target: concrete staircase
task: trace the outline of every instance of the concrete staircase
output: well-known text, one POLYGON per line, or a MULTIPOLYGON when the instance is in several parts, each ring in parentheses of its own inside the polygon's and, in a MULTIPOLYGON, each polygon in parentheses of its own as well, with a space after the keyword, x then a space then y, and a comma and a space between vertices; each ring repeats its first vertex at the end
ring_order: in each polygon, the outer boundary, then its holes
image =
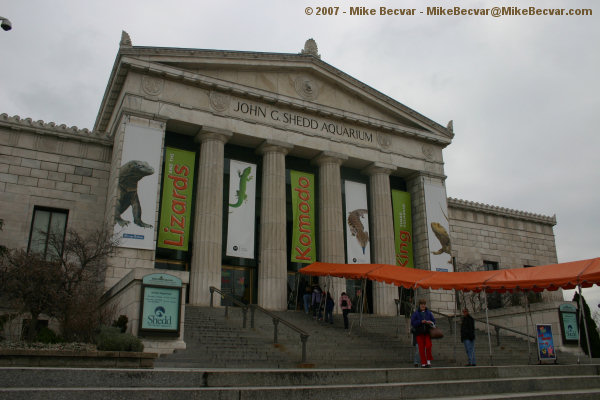
POLYGON ((51 399, 68 400, 84 398, 88 400, 217 399, 303 400, 312 399, 570 399, 600 399, 600 364, 566 364, 577 359, 559 355, 560 365, 528 365, 527 343, 516 339, 502 338, 500 347, 494 346, 493 366, 485 366, 489 361, 486 336, 481 332, 477 338, 478 367, 460 367, 466 360, 460 342, 455 342, 447 321, 438 318, 438 324, 448 335, 434 344, 434 368, 413 368, 413 349, 405 320, 365 315, 359 328, 359 315, 350 315, 351 329, 344 331, 341 316, 336 316, 334 325, 317 321, 301 312, 276 313, 311 334, 308 343, 308 363, 297 369, 301 356, 300 340, 297 333, 279 323, 278 346, 273 345, 273 322, 271 317, 256 313, 255 328, 242 329, 241 309, 230 309, 229 319, 224 317, 224 309, 186 307, 185 336, 188 349, 158 359, 153 370, 57 368, 0 368, 0 399, 23 400, 51 399))
MULTIPOLYGON (((301 343, 298 333, 280 324, 278 331, 278 346, 273 345, 273 320, 258 311, 255 316, 255 328, 251 328, 249 319, 246 329, 242 329, 241 308, 229 308, 229 319, 225 318, 223 308, 208 308, 186 307, 185 338, 187 349, 156 360, 156 367, 215 368, 291 368, 299 366, 301 359, 301 343)), ((413 365, 414 349, 407 322, 404 318, 363 315, 360 326, 358 314, 350 314, 351 329, 344 330, 341 315, 334 315, 334 325, 318 321, 302 312, 288 311, 274 313, 311 334, 307 344, 307 366, 322 368, 380 368, 409 367, 413 365)), ((502 334, 499 347, 494 334, 492 338, 492 356, 490 357, 487 333, 480 331, 476 340, 476 353, 478 365, 524 365, 537 363, 535 343, 528 346, 526 341, 502 334)), ((462 343, 453 334, 447 319, 438 317, 437 322, 446 335, 443 339, 433 341, 434 366, 463 366, 467 361, 462 343)), ((578 355, 558 353, 559 364, 577 364, 578 355)), ((584 356, 581 362, 588 362, 584 356)))
POLYGON ((318 399, 556 399, 598 399, 600 395, 600 365, 531 365, 527 366, 461 367, 424 369, 406 368, 374 369, 208 369, 165 369, 143 370, 43 368, 0 368, 0 399, 23 400, 53 399, 58 400, 82 399, 91 400, 105 399, 150 400, 156 399, 171 400, 204 399, 235 400, 256 399, 264 400, 277 399, 295 400, 318 399))

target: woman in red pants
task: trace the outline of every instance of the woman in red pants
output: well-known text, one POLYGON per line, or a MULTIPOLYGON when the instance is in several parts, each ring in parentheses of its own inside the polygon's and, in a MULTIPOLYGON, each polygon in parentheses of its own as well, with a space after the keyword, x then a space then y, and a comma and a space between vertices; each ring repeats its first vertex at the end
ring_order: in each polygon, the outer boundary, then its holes
POLYGON ((419 309, 414 312, 411 317, 411 324, 414 329, 415 334, 420 356, 421 367, 426 368, 430 368, 432 359, 432 346, 431 339, 429 335, 429 331, 431 327, 435 326, 435 319, 432 312, 427 308, 425 299, 421 299, 419 302, 419 309))

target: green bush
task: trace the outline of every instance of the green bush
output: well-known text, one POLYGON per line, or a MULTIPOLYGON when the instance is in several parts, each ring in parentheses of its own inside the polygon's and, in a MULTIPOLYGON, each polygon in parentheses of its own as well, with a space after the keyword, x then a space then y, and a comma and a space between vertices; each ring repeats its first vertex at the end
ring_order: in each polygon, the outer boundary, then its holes
POLYGON ((60 338, 55 332, 50 329, 46 327, 43 327, 38 333, 36 337, 36 341, 39 342, 47 344, 53 344, 61 342, 60 338))
POLYGON ((118 319, 114 321, 113 322, 112 326, 115 327, 120 328, 120 332, 125 333, 127 329, 128 319, 129 318, 125 315, 120 315, 118 319))
POLYGON ((144 348, 143 344, 140 339, 130 334, 124 333, 121 332, 120 328, 114 327, 102 327, 96 338, 97 349, 104 351, 125 351, 142 352, 144 348))

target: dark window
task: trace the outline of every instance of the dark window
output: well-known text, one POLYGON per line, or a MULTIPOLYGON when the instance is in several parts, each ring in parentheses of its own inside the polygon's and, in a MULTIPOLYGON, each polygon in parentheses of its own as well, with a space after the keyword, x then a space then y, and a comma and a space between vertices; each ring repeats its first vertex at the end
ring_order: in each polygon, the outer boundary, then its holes
MULTIPOLYGON (((493 293, 488 293, 486 294, 488 306, 488 309, 497 309, 502 307, 502 294, 495 292, 493 293)), ((499 268, 497 262, 487 261, 483 261, 483 269, 486 271, 498 270, 499 268)))
POLYGON ((33 252, 41 254, 45 259, 49 259, 57 257, 61 255, 66 228, 67 223, 68 211, 65 210, 35 207, 33 216, 28 249, 29 252, 33 252))

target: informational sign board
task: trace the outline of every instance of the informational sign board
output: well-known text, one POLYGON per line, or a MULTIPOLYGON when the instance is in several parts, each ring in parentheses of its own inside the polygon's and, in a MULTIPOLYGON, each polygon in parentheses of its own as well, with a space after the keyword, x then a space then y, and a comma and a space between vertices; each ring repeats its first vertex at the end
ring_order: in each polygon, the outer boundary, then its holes
POLYGON ((552 332, 552 328, 551 324, 536 324, 536 332, 538 352, 538 360, 541 362, 548 360, 552 360, 556 361, 556 354, 554 345, 553 340, 552 332))
POLYGON ((559 314, 561 327, 562 337, 563 344, 579 344, 579 334, 577 320, 577 308, 571 304, 567 303, 559 305, 559 314))
POLYGON ((182 283, 180 279, 172 275, 158 273, 145 276, 142 282, 142 305, 140 313, 140 334, 152 334, 179 335, 179 324, 181 312, 181 291, 182 283))

